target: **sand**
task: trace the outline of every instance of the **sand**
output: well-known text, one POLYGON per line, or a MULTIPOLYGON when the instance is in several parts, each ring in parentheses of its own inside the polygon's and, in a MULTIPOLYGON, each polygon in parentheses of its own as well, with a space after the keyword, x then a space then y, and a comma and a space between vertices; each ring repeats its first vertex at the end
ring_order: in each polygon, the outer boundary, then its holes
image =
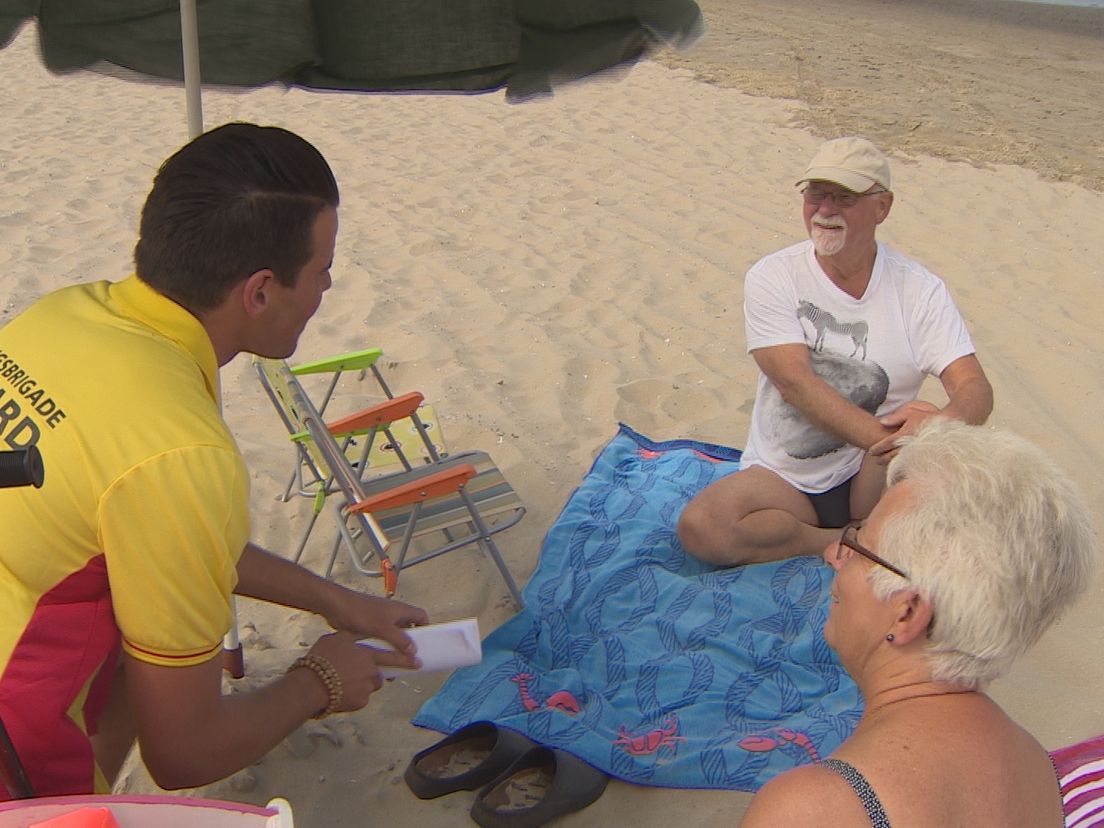
MULTIPOLYGON (((803 235, 792 181, 823 136, 864 133, 891 151, 897 201, 880 237, 942 274, 957 298, 997 394, 992 424, 1013 429, 1045 447, 1077 479, 1096 514, 1104 514, 1104 464, 1095 408, 1104 402, 1101 340, 1104 178, 1098 120, 1101 80, 1100 13, 1012 3, 825 1, 814 26, 786 4, 753 2, 702 4, 711 30, 695 51, 643 63, 626 76, 579 84, 546 101, 511 107, 500 96, 372 96, 277 90, 204 92, 206 125, 240 119, 286 126, 313 141, 332 163, 343 191, 334 287, 301 342, 297 360, 378 344, 394 387, 421 390, 436 407, 449 448, 488 450, 530 507, 523 523, 500 538, 507 562, 522 584, 536 565, 541 537, 620 420, 655 439, 687 437, 739 446, 746 434, 756 375, 742 338, 742 275, 753 261, 803 235)), ((0 322, 60 285, 128 275, 137 214, 158 163, 186 139, 183 91, 84 74, 54 78, 38 65, 32 28, 0 53, 7 139, 0 146, 0 264, 6 277, 0 322)), ((470 794, 418 802, 400 779, 410 755, 439 738, 408 723, 442 675, 390 683, 364 711, 305 726, 255 766, 197 793, 259 803, 279 794, 291 800, 300 826, 466 825, 470 794)), ((1102 605, 1100 581, 992 693, 1049 748, 1104 732, 1103 667, 1096 656, 1102 605)), ((243 356, 223 369, 225 414, 252 469, 252 508, 256 540, 285 554, 303 527, 306 505, 279 503, 292 459, 283 431, 243 356)), ((485 635, 513 612, 494 568, 471 550, 408 571, 400 583, 400 598, 425 606, 436 621, 476 615, 485 635)), ((711 825, 737 821, 747 794, 649 789, 613 782, 599 802, 562 824, 711 825)), ((323 629, 315 618, 240 601, 248 674, 234 689, 260 684, 279 672, 323 629)), ((319 528, 305 561, 318 567, 334 530, 319 528)), ((119 790, 153 790, 141 767, 131 764, 119 790)), ((344 568, 340 580, 377 590, 344 568)))
POLYGON ((824 137, 862 133, 888 150, 926 154, 983 165, 1013 163, 1032 169, 1051 180, 1073 181, 1099 190, 1104 186, 1104 141, 1099 134, 1100 100, 1104 99, 1104 9, 999 0, 913 0, 907 3, 865 0, 825 0, 816 4, 780 3, 769 0, 706 0, 700 4, 710 25, 710 34, 690 55, 666 54, 658 58, 666 65, 689 68, 698 78, 753 94, 790 99, 802 103, 791 122, 824 137))

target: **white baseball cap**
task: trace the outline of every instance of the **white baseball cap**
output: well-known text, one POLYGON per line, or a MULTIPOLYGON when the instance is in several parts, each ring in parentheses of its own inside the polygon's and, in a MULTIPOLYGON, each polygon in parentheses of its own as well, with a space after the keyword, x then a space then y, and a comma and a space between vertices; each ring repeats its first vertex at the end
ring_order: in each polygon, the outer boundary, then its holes
POLYGON ((824 142, 817 151, 802 176, 796 183, 798 187, 809 181, 825 181, 838 184, 853 192, 862 193, 877 183, 887 190, 890 190, 890 170, 888 161, 882 152, 866 139, 859 137, 843 137, 824 142))

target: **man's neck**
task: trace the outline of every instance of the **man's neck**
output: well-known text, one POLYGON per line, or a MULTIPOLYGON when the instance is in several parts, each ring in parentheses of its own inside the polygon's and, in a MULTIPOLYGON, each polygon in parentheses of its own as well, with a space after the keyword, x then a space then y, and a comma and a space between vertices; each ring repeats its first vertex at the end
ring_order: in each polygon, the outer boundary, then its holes
POLYGON ((822 270, 837 287, 857 299, 863 296, 870 282, 877 254, 877 245, 873 242, 869 247, 857 252, 845 250, 833 256, 826 256, 816 253, 816 259, 822 270))
POLYGON ((210 338, 216 355, 217 363, 220 368, 225 365, 242 350, 237 341, 241 326, 240 321, 233 318, 226 308, 222 307, 209 311, 195 314, 210 338))

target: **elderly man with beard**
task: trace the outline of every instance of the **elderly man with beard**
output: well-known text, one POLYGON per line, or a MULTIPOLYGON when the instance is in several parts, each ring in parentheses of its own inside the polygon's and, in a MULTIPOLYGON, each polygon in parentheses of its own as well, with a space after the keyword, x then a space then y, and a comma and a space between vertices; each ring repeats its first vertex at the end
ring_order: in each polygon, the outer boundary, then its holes
POLYGON ((824 142, 798 181, 809 239, 762 258, 746 275, 744 301, 747 347, 761 371, 741 470, 710 485, 689 503, 679 519, 678 536, 688 552, 707 562, 727 566, 818 554, 844 524, 869 514, 885 486, 885 469, 901 436, 914 434, 929 417, 942 416, 980 425, 992 411, 993 395, 963 320, 942 280, 914 261, 876 241, 876 227, 886 219, 893 203, 888 160, 874 145, 861 137, 845 137, 824 142), (942 408, 916 398, 928 375, 939 377, 948 400, 942 408))

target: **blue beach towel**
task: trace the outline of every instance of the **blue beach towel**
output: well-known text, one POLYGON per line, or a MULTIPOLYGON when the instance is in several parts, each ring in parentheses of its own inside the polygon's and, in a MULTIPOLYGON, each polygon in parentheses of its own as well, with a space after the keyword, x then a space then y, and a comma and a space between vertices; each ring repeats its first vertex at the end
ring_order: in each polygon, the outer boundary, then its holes
POLYGON ((687 501, 708 484, 738 469, 739 450, 685 440, 656 443, 623 426, 602 452, 546 536, 537 569, 523 592, 529 606, 485 638, 481 664, 457 670, 415 716, 413 724, 449 733, 476 720, 488 720, 575 755, 612 776, 634 783, 665 787, 755 790, 778 773, 828 755, 853 731, 861 712, 861 695, 822 638, 832 572, 819 559, 810 557, 729 569, 706 566, 684 552, 674 534, 678 516, 687 501))

